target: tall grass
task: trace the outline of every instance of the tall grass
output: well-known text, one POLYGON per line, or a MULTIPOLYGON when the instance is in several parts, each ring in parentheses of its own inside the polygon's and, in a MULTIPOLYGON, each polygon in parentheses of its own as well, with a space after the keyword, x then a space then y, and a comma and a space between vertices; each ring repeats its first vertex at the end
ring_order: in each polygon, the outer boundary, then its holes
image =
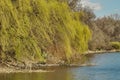
POLYGON ((81 53, 87 50, 88 41, 90 38, 91 34, 89 28, 77 18, 81 16, 80 15, 76 15, 76 13, 71 11, 67 3, 65 2, 60 2, 57 0, 0 0, 0 41, 1 53, 0 53, 2 58, 5 59, 7 55, 12 55, 14 52, 14 57, 19 60, 24 60, 41 61, 45 61, 45 59, 44 55, 53 54, 56 56, 61 57, 64 55, 67 60, 69 61, 70 57, 74 54, 81 53))

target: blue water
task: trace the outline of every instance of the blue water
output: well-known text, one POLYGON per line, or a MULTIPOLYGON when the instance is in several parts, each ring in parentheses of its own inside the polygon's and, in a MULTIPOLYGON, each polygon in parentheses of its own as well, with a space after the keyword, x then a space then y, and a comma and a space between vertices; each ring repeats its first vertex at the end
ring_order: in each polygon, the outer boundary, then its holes
POLYGON ((106 54, 97 54, 92 58, 90 62, 96 65, 92 66, 80 67, 68 68, 64 68, 56 69, 56 71, 54 72, 37 73, 16 73, 4 74, 0 74, 0 80, 120 80, 120 53, 110 53, 106 54))
POLYGON ((92 60, 93 64, 96 64, 96 66, 91 66, 78 68, 73 70, 72 71, 74 75, 74 80, 120 80, 120 53, 115 53, 111 54, 99 54, 99 55, 97 54, 93 60, 93 62, 92 60))

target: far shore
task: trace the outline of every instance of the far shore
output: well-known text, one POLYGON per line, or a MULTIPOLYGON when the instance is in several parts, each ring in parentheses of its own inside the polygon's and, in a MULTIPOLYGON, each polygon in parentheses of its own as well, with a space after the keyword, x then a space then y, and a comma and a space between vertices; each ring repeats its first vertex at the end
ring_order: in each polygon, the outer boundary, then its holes
POLYGON ((88 51, 83 54, 96 54, 109 53, 120 52, 120 50, 103 50, 97 51, 98 50, 94 51, 88 51))

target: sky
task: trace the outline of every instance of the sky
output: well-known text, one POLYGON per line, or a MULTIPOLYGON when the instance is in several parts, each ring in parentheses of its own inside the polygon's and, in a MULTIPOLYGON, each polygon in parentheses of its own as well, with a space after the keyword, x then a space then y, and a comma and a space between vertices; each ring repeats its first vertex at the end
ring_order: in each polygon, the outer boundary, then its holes
POLYGON ((84 6, 88 6, 93 9, 94 9, 94 11, 97 17, 100 17, 108 15, 115 14, 115 13, 120 14, 120 0, 82 0, 83 7, 84 6))

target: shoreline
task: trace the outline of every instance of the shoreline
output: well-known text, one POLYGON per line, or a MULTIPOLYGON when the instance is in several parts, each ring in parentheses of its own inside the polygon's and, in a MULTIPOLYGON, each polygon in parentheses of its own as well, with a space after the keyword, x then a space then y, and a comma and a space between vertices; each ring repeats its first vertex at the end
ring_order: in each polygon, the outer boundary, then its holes
POLYGON ((55 70, 53 69, 66 68, 79 67, 92 66, 96 65, 94 64, 68 64, 64 65, 54 64, 45 64, 47 65, 43 65, 42 64, 41 69, 18 69, 6 67, 1 67, 0 65, 0 74, 5 73, 9 73, 7 74, 12 73, 37 73, 50 72, 54 72, 55 70))
POLYGON ((12 73, 34 73, 43 72, 41 73, 46 72, 51 72, 49 71, 40 69, 38 70, 33 70, 23 69, 19 70, 10 68, 5 67, 7 68, 0 67, 0 74, 5 73, 9 73, 7 74, 12 73))
POLYGON ((98 51, 88 51, 84 53, 85 55, 90 54, 100 54, 109 53, 113 53, 120 52, 120 50, 102 50, 98 51))
MULTIPOLYGON (((11 68, 3 66, 0 66, 0 74, 3 73, 33 73, 36 72, 34 73, 39 72, 53 72, 55 71, 51 69, 53 68, 62 67, 80 67, 89 66, 93 66, 96 64, 66 64, 62 65, 58 64, 45 64, 41 65, 37 68, 39 69, 19 69, 11 68), (49 69, 50 67, 50 71, 49 69), (48 69, 48 70, 47 71, 47 69, 48 69)), ((99 51, 88 51, 81 55, 87 55, 94 54, 98 54, 111 53, 120 52, 120 50, 111 50, 109 51, 103 50, 99 51)))

